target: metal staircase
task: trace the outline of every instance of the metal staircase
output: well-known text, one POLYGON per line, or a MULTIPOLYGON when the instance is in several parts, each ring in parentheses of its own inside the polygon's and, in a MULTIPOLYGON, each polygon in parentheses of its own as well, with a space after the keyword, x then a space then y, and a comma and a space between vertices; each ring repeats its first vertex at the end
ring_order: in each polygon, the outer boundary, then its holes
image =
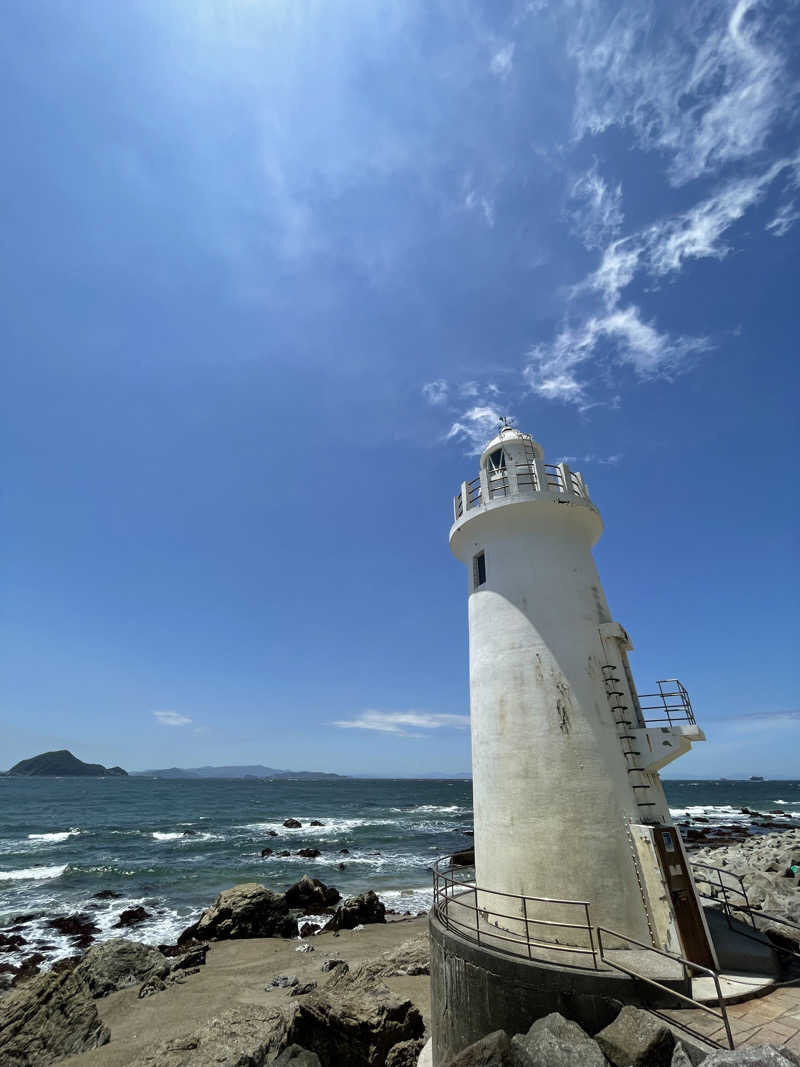
POLYGON ((657 800, 653 798, 651 778, 638 763, 641 752, 633 747, 636 737, 630 732, 634 725, 638 725, 638 716, 634 708, 626 702, 626 692, 618 687, 623 684, 617 673, 619 668, 614 664, 605 664, 601 666, 607 697, 617 729, 622 751, 627 763, 627 772, 631 786, 635 793, 637 806, 641 811, 643 821, 648 821, 649 810, 658 806, 657 800))

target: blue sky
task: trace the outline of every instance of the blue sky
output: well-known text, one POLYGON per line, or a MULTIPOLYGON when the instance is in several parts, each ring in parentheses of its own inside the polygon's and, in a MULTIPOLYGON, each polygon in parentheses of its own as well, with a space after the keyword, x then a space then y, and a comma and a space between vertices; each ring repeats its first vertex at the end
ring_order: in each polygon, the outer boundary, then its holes
POLYGON ((2 258, 3 454, 2 767, 49 747, 128 767, 262 762, 270 766, 391 774, 465 771, 469 765, 465 576, 446 546, 453 494, 503 414, 584 473, 607 526, 596 553, 612 611, 634 637, 633 669, 641 691, 667 675, 685 682, 710 741, 672 767, 672 776, 798 775, 797 614, 797 259, 800 237, 798 6, 788 0, 446 2, 353 0, 345 5, 276 0, 89 3, 13 0, 5 5, 2 63, 4 254, 2 258))

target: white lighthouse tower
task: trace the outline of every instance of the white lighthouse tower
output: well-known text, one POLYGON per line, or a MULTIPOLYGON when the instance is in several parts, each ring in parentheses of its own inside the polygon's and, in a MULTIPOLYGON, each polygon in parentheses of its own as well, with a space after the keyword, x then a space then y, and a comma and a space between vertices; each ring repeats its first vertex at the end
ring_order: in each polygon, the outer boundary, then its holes
POLYGON ((477 900, 484 921, 514 933, 523 897, 527 933, 537 921, 541 939, 569 945, 570 933, 571 911, 557 902, 583 901, 591 906, 591 922, 713 967, 714 953, 679 836, 671 822, 658 770, 705 737, 696 725, 685 689, 675 681, 661 682, 651 701, 638 698, 626 655, 633 647, 624 628, 611 615, 591 551, 602 531, 602 520, 582 477, 564 463, 546 464, 542 447, 528 435, 506 425, 482 452, 478 476, 463 484, 456 498, 449 546, 468 571, 470 683, 477 900))

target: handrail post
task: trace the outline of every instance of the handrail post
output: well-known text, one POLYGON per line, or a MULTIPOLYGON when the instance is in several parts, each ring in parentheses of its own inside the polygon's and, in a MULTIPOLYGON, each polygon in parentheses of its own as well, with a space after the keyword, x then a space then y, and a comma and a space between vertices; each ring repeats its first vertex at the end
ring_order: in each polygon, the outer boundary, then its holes
POLYGON ((590 918, 588 903, 584 903, 584 907, 588 934, 594 969, 598 969, 592 929, 590 918))
POLYGON ((527 913, 527 903, 525 895, 522 896, 523 911, 525 926, 525 937, 529 960, 532 960, 532 953, 530 941, 529 929, 527 913))
POLYGON ((722 1017, 725 1028, 729 1049, 734 1049, 734 1043, 728 1017, 726 1005, 722 994, 718 975, 715 970, 712 975, 717 994, 718 1003, 720 1007, 722 1017))

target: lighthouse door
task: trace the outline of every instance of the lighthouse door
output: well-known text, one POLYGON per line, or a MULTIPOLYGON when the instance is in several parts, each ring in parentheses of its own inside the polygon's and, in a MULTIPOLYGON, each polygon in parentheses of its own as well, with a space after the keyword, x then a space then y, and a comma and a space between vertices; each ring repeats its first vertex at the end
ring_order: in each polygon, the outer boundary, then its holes
POLYGON ((670 896, 685 957, 697 964, 714 969, 717 967, 708 931, 678 831, 674 826, 655 826, 653 830, 653 836, 668 892, 670 896))

